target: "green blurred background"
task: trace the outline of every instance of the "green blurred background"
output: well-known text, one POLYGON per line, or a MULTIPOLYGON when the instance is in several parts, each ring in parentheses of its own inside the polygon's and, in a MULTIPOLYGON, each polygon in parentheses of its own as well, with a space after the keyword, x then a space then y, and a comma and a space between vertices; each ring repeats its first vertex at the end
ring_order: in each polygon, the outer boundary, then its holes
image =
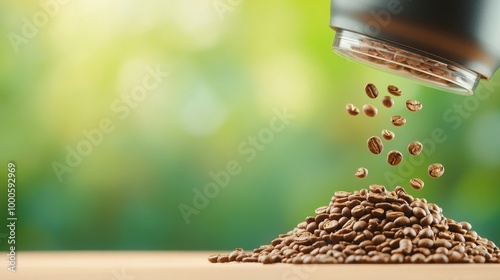
MULTIPOLYGON (((442 207, 446 216, 460 221, 467 220, 480 235, 500 244, 500 144, 500 78, 498 73, 491 82, 481 82, 480 97, 463 97, 420 86, 412 81, 345 60, 331 51, 334 32, 329 27, 329 1, 315 1, 155 0, 99 0, 35 1, 0 1, 0 161, 1 165, 0 220, 3 226, 7 216, 7 163, 12 160, 17 164, 17 241, 19 250, 105 250, 128 249, 161 250, 228 250, 237 247, 252 249, 291 229, 320 206, 326 205, 336 190, 357 190, 376 182, 394 188, 386 179, 386 173, 399 174, 397 168, 386 165, 383 156, 372 156, 365 147, 366 139, 386 128, 395 130, 397 138, 387 147, 404 150, 411 140, 427 141, 434 129, 442 129, 447 139, 420 158, 421 162, 401 183, 414 197, 424 197, 442 207), (237 163, 242 170, 230 179, 229 184, 186 220, 181 216, 180 205, 193 206, 194 194, 215 180, 208 174, 225 170, 229 163, 237 163), (87 141, 83 131, 97 130, 102 120, 110 120, 114 127, 77 165, 59 179, 54 169, 54 162, 65 164, 68 151, 87 141), (142 84, 150 68, 169 73, 124 115, 111 107, 142 84), (367 82, 374 82, 382 91, 389 84, 398 85, 405 93, 390 110, 367 98, 362 90, 367 82), (359 107, 370 101, 380 108, 379 118, 349 117, 343 107, 351 102, 359 107), (288 113, 295 115, 282 130, 269 133, 270 122, 285 106, 288 113), (427 165, 440 161, 446 168, 445 176, 431 180, 426 174, 427 165), (403 105, 406 98, 416 98, 425 105, 420 113, 408 113, 403 105), (388 122, 392 114, 405 114, 409 120, 406 126, 394 129, 388 122), (426 185, 422 191, 412 190, 406 182, 417 175, 425 180, 426 185), (359 166, 368 167, 368 179, 360 180, 353 175, 359 166), (251 137, 260 136, 267 142, 251 149, 251 137), (52 3, 50 16, 43 17, 44 3, 52 3), (12 45, 12 34, 25 38, 12 45), (37 23, 36 30, 30 29, 28 22, 37 23)), ((6 250, 6 226, 0 228, 0 250, 6 250)))

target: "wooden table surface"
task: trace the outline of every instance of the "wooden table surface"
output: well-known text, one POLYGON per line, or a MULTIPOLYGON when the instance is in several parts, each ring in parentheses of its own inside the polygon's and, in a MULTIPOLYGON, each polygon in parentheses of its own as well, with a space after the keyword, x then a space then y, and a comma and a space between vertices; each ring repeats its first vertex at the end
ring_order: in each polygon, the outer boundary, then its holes
POLYGON ((357 280, 382 279, 386 280, 395 279, 399 280, 422 279, 456 280, 475 279, 483 279, 500 280, 500 264, 417 264, 383 265, 354 264, 350 265, 299 265, 279 264, 267 265, 247 263, 212 264, 207 261, 207 257, 215 252, 176 252, 154 251, 112 251, 108 252, 96 251, 30 252, 22 252, 18 253, 17 273, 8 272, 6 262, 2 262, 3 267, 0 271, 0 279, 5 280, 15 279, 54 280, 60 279, 69 280, 127 280, 172 279, 186 280, 195 279, 255 279, 259 280, 270 279, 296 280, 317 279, 342 279, 357 280))

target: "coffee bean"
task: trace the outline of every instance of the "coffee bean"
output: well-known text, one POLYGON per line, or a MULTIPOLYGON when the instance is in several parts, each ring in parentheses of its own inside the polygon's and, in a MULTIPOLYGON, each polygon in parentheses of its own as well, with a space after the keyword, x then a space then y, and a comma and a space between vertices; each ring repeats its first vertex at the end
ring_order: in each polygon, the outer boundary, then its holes
POLYGON ((420 179, 418 178, 414 178, 410 180, 410 185, 413 189, 417 190, 421 190, 424 186, 424 182, 420 179))
POLYGON ((368 96, 369 97, 373 99, 374 99, 378 96, 379 92, 377 88, 374 84, 370 83, 365 86, 365 91, 368 96))
POLYGON ((416 237, 417 235, 416 231, 412 228, 411 227, 407 227, 403 230, 403 234, 407 237, 412 239, 416 237))
POLYGON ((407 239, 401 239, 399 243, 399 247, 404 254, 410 254, 413 248, 413 244, 412 244, 411 240, 407 239))
POLYGON ((368 225, 365 221, 358 221, 353 225, 353 229, 357 232, 358 232, 362 231, 366 229, 368 225))
POLYGON ((439 163, 434 163, 436 164, 431 164, 428 169, 428 173, 430 177, 434 178, 438 178, 442 176, 444 173, 444 167, 443 165, 439 163))
POLYGON ((219 255, 212 255, 208 257, 208 260, 212 263, 216 263, 219 257, 219 255))
POLYGON ((364 206, 360 205, 357 205, 359 206, 355 206, 352 210, 351 208, 351 215, 356 218, 359 218, 365 214, 365 210, 364 206))
POLYGON ((393 85, 389 85, 387 89, 389 93, 396 96, 400 96, 402 95, 402 91, 397 87, 393 85))
POLYGON ((412 255, 410 261, 412 263, 423 263, 425 262, 425 258, 426 258, 424 254, 420 253, 415 253, 417 254, 412 255))
POLYGON ((393 99, 389 96, 384 96, 382 100, 382 103, 385 107, 390 108, 394 105, 394 103, 393 99))
POLYGON ((410 99, 406 101, 406 105, 407 109, 411 112, 416 112, 421 110, 422 109, 422 105, 419 101, 411 99, 410 99))
POLYGON ((370 192, 382 194, 386 192, 386 190, 384 186, 383 185, 373 184, 369 186, 369 188, 370 192))
POLYGON ((472 228, 471 224, 467 222, 463 221, 459 223, 462 227, 464 229, 468 231, 470 231, 472 228))
POLYGON ((390 165, 395 166, 401 163, 403 156, 400 151, 395 150, 393 150, 389 152, 387 156, 387 161, 390 165))
POLYGON ((395 225, 399 227, 407 226, 410 225, 410 220, 409 218, 405 216, 400 216, 402 217, 399 217, 395 220, 394 221, 395 225))
POLYGON ((380 138, 376 136, 373 136, 368 139, 367 144, 369 151, 374 154, 380 154, 383 150, 384 147, 382 142, 380 138))
POLYGON ((352 104, 350 103, 346 105, 346 111, 347 111, 349 115, 354 116, 358 115, 360 112, 359 108, 358 108, 352 104))
POLYGON ((390 141, 394 139, 395 135, 393 132, 385 129, 382 132, 382 136, 385 140, 390 141))
POLYGON ((432 215, 428 215, 424 217, 420 220, 420 225, 423 226, 428 226, 432 224, 433 220, 434 220, 432 215))
POLYGON ((406 123, 406 119, 402 116, 398 115, 391 117, 391 123, 395 126, 399 127, 404 125, 406 123))
POLYGON ((420 154, 422 152, 423 148, 423 144, 417 141, 412 141, 408 146, 408 151, 410 154, 415 156, 420 154))
POLYGON ((404 213, 399 211, 391 211, 393 210, 386 212, 386 217, 389 221, 393 221, 402 216, 404 216, 404 213))
POLYGON ((219 255, 217 261, 219 263, 224 263, 229 262, 229 258, 228 255, 219 255))
POLYGON ((324 230, 328 232, 332 232, 337 228, 339 224, 337 220, 330 220, 326 222, 323 225, 324 230))
POLYGON ((392 255, 391 254, 390 261, 391 259, 391 263, 403 263, 404 261, 404 255, 400 253, 396 253, 392 255))
POLYGON ((434 244, 434 241, 432 239, 428 238, 423 238, 418 241, 418 246, 421 247, 427 248, 429 249, 433 248, 434 244))
POLYGON ((378 109, 374 106, 370 104, 364 104, 362 108, 366 116, 371 117, 375 117, 378 113, 378 109))
POLYGON ((362 168, 358 168, 355 174, 356 177, 362 179, 367 177, 368 173, 368 169, 361 167, 362 168))
POLYGON ((448 263, 449 261, 448 257, 446 255, 437 253, 433 255, 432 256, 432 262, 435 263, 448 263))
POLYGON ((309 232, 302 232, 294 238, 294 242, 296 242, 298 244, 305 244, 310 243, 313 237, 313 235, 309 232))

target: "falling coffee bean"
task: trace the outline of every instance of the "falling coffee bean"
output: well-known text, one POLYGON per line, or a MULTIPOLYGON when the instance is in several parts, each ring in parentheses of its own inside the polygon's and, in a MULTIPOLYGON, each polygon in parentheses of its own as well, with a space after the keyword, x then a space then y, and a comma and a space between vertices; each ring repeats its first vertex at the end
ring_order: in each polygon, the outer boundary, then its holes
POLYGON ((444 167, 443 165, 439 163, 434 163, 436 164, 431 164, 428 169, 428 173, 430 177, 434 178, 438 178, 442 176, 444 172, 444 167))
POLYGON ((423 148, 423 144, 417 141, 412 141, 408 146, 408 151, 410 154, 415 156, 420 154, 422 152, 423 148))
POLYGON ((394 139, 395 135, 392 131, 384 129, 382 132, 382 136, 385 140, 390 141, 394 139))
POLYGON ((384 96, 382 102, 382 103, 385 107, 390 108, 394 105, 394 102, 390 96, 384 96))
POLYGON ((369 138, 367 142, 368 149, 374 154, 380 154, 383 150, 383 144, 380 138, 376 136, 373 136, 369 138))
POLYGON ((396 96, 400 96, 402 95, 402 91, 397 87, 393 85, 389 85, 387 89, 389 93, 396 96))
POLYGON ((365 91, 368 96, 373 99, 374 99, 378 96, 379 92, 377 88, 374 84, 370 83, 365 86, 365 91))
POLYGON ((358 115, 360 111, 357 107, 352 104, 350 104, 350 103, 346 105, 346 111, 347 111, 349 115, 354 116, 358 115))
POLYGON ((420 179, 418 178, 414 178, 410 180, 410 185, 413 189, 417 190, 421 190, 424 186, 424 182, 420 179))
POLYGON ((416 100, 410 99, 406 101, 406 106, 409 111, 414 112, 420 111, 422 108, 422 103, 416 100))
POLYGON ((359 168, 358 168, 355 174, 356 177, 362 179, 367 177, 368 173, 368 169, 367 169, 363 167, 359 168))
POLYGON ((366 116, 371 117, 375 117, 378 113, 378 109, 374 106, 370 104, 366 104, 363 106, 363 110, 366 116))
POLYGON ((389 152, 387 156, 387 161, 390 165, 395 166, 402 162, 403 156, 400 151, 395 150, 393 150, 389 152))
POLYGON ((396 115, 391 118, 391 123, 395 126, 402 126, 406 123, 406 119, 402 116, 396 115))

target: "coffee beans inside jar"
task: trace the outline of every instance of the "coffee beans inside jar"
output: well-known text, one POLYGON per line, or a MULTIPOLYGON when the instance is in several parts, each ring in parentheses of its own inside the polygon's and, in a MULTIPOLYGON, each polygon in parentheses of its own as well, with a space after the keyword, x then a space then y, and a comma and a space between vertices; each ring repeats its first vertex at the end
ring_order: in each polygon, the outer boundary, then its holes
POLYGON ((278 236, 267 245, 263 245, 248 253, 239 248, 229 253, 212 255, 207 258, 212 263, 239 262, 259 262, 265 264, 278 263, 301 264, 311 264, 400 263, 500 263, 500 250, 493 242, 478 235, 468 222, 457 222, 444 216, 441 207, 422 198, 415 198, 407 193, 403 188, 398 186, 392 191, 387 191, 383 185, 373 185, 369 188, 353 192, 337 191, 327 206, 318 207, 312 216, 308 217, 291 230, 278 236))

